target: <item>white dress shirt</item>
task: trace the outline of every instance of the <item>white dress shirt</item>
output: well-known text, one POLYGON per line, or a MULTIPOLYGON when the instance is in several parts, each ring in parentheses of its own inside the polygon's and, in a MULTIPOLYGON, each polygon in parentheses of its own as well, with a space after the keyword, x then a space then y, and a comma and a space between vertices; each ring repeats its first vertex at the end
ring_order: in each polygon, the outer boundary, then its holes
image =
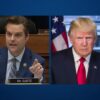
MULTIPOLYGON (((76 72, 77 74, 80 63, 79 59, 82 58, 75 52, 74 48, 72 48, 72 52, 74 57, 75 66, 76 72)), ((89 63, 91 54, 89 55, 85 58, 84 65, 86 73, 86 78, 87 76, 89 67, 89 63)))
MULTIPOLYGON (((6 77, 5 83, 8 83, 9 74, 11 70, 12 62, 13 61, 11 61, 13 57, 14 59, 14 57, 10 52, 8 49, 8 57, 7 64, 6 77)), ((25 47, 22 52, 19 56, 15 57, 17 59, 16 65, 17 69, 18 72, 20 66, 21 60, 25 50, 25 47)))

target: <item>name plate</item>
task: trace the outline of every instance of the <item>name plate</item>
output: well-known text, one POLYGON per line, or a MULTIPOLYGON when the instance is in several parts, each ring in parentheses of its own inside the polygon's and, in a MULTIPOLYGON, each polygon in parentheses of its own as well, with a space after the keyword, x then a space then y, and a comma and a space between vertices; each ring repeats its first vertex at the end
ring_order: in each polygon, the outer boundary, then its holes
POLYGON ((39 83, 39 79, 35 78, 29 79, 31 78, 19 78, 17 79, 9 79, 9 83, 21 83, 26 84, 24 83, 28 84, 29 83, 30 84, 31 83, 35 84, 33 83, 39 83))

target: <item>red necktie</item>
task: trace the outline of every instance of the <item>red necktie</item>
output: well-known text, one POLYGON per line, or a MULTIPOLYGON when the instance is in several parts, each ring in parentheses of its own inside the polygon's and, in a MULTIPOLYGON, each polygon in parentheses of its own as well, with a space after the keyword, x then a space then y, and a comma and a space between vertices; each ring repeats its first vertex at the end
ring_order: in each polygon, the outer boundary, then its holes
POLYGON ((77 81, 79 85, 87 84, 86 83, 86 74, 84 64, 83 64, 85 60, 85 58, 81 57, 80 59, 80 63, 77 74, 77 81))

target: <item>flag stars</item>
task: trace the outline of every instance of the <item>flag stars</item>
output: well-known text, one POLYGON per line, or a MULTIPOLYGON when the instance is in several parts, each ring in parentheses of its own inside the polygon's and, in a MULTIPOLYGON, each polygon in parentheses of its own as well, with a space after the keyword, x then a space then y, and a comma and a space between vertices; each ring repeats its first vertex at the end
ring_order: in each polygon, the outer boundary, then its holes
POLYGON ((52 20, 54 21, 54 23, 58 22, 58 17, 55 16, 52 20))
POLYGON ((51 32, 52 30, 52 34, 55 34, 56 33, 56 29, 54 28, 52 28, 51 32))
POLYGON ((67 23, 64 21, 61 22, 65 25, 67 23))

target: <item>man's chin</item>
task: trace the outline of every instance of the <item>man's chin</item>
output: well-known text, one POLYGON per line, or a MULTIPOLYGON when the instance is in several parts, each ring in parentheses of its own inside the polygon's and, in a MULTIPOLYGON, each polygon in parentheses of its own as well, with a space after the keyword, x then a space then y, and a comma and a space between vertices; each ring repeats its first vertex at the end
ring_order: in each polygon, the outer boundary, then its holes
POLYGON ((10 49, 10 51, 12 55, 16 55, 16 51, 17 53, 16 49, 10 49))
POLYGON ((90 54, 88 53, 84 53, 80 56, 85 57, 86 57, 90 54))

